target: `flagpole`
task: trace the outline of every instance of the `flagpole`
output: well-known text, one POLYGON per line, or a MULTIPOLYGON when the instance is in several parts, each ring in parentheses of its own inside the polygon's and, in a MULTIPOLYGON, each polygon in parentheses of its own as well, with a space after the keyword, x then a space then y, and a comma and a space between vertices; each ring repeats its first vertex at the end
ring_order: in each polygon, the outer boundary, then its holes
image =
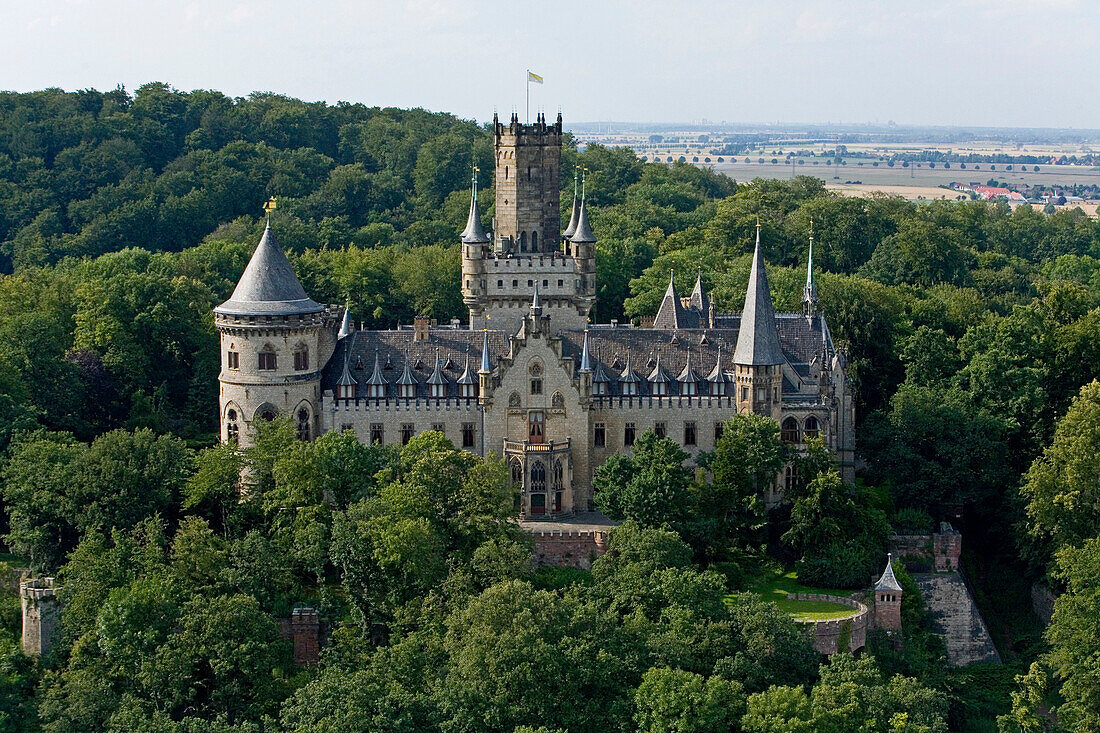
POLYGON ((531 70, 527 69, 525 78, 526 78, 526 123, 529 124, 529 97, 530 75, 530 71, 531 70))

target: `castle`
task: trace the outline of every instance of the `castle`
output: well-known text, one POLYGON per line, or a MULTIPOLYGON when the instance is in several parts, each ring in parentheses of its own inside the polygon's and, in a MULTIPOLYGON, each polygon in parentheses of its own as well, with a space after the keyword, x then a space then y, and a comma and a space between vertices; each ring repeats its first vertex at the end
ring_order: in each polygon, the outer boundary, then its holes
MULTIPOLYGON (((593 508, 592 475, 608 456, 629 449, 645 429, 676 440, 691 455, 713 450, 726 421, 740 411, 770 416, 780 423, 782 438, 797 447, 811 436, 821 436, 836 456, 846 479, 854 475, 854 408, 845 355, 836 348, 823 315, 818 311, 811 250, 801 313, 775 313, 770 296, 759 229, 742 313, 718 314, 698 279, 690 296, 682 299, 671 279, 652 327, 587 323, 596 298, 594 236, 583 197, 574 196, 570 223, 560 231, 560 166, 562 119, 521 124, 514 113, 507 126, 494 117, 496 219, 491 235, 482 226, 474 184, 462 246, 461 287, 470 322, 439 325, 420 317, 409 327, 380 331, 355 330, 346 308, 318 304, 306 294, 268 225, 231 298, 214 309, 221 342, 220 411, 222 441, 249 443, 255 421, 291 416, 303 441, 332 430, 352 430, 362 442, 401 444, 427 429, 443 432, 459 447, 483 455, 491 451, 504 457, 521 497, 519 512, 525 518, 571 514, 593 508)), ((764 499, 773 505, 794 476, 788 467, 764 499)))

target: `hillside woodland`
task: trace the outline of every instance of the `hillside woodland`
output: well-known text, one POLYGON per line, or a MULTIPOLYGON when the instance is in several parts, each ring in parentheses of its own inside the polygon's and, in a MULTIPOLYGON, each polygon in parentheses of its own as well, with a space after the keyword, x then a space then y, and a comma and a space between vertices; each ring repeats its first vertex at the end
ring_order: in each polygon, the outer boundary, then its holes
POLYGON ((562 163, 563 216, 568 214, 576 165, 582 165, 597 244, 598 321, 652 317, 672 271, 685 291, 699 272, 720 311, 740 310, 757 218, 777 309, 796 310, 801 296, 811 227, 821 306, 849 358, 857 395, 859 479, 846 485, 820 446, 799 457, 801 481, 786 508, 766 513, 756 497, 760 483, 791 457, 774 424, 746 416, 731 421, 716 451, 692 466, 675 442, 649 434, 598 470, 597 503, 624 522, 591 572, 531 569, 529 542, 512 522, 513 493, 502 462, 457 450, 437 433, 424 433, 402 448, 362 446, 349 434, 327 434, 307 445, 276 420, 247 451, 216 445, 218 344, 210 309, 229 295, 263 229, 262 203, 277 196, 272 223, 312 298, 350 305, 354 319, 370 329, 409 322, 415 315, 463 319, 457 242, 467 209, 472 166, 491 172, 492 142, 486 127, 444 113, 304 102, 268 93, 240 98, 149 83, 136 91, 0 93, 0 519, 11 562, 60 578, 65 605, 62 642, 51 656, 35 662, 20 653, 18 600, 7 599, 0 614, 0 731, 258 732, 263 731, 751 731, 1090 731, 1100 727, 1100 240, 1100 224, 1076 210, 1047 214, 991 203, 838 198, 813 177, 738 182, 694 165, 643 163, 629 150, 567 144, 562 163), (907 574, 903 648, 873 636, 864 656, 819 659, 788 617, 746 590, 758 575, 782 564, 816 585, 859 588, 882 564, 891 527, 921 530, 961 511, 965 567, 1005 665, 949 669, 907 574), (275 621, 303 604, 319 609, 331 639, 318 668, 296 668, 275 621), (1053 622, 1044 632, 1029 612, 1033 581, 1060 593, 1053 622), (241 494, 242 468, 254 483, 241 494))

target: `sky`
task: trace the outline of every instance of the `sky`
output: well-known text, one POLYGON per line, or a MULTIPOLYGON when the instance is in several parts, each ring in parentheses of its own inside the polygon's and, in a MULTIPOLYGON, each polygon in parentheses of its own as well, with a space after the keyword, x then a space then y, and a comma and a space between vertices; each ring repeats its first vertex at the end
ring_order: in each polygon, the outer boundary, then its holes
POLYGON ((563 111, 565 121, 694 122, 826 122, 1017 127, 1099 127, 1100 3, 1095 0, 729 0, 722 2, 597 0, 577 1, 311 0, 0 0, 0 89, 27 91, 48 87, 109 89, 160 80, 182 90, 217 89, 235 97, 266 90, 303 99, 431 109, 481 121, 516 110, 524 117, 526 68, 544 76, 545 84, 531 87, 531 110, 563 111))

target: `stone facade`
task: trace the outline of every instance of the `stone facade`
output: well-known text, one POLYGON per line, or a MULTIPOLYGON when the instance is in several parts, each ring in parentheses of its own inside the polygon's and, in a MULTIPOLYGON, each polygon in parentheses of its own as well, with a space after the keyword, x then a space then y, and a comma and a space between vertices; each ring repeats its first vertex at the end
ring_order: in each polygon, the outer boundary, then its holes
POLYGON ((951 572, 958 571, 962 545, 962 535, 947 522, 941 522, 939 531, 931 534, 911 535, 891 535, 890 542, 892 550, 914 570, 933 569, 937 572, 951 572))
MULTIPOLYGON (((672 280, 654 328, 586 324, 595 296, 594 238, 583 197, 575 205, 568 238, 558 234, 561 121, 524 126, 514 118, 508 126, 495 122, 497 219, 491 237, 481 226, 474 184, 468 225, 462 236, 462 293, 470 315, 469 324, 436 325, 422 318, 409 327, 386 331, 356 331, 343 308, 319 305, 308 298, 268 229, 231 299, 214 310, 222 346, 220 407, 222 440, 249 444, 255 420, 286 414, 297 422, 303 440, 333 430, 352 430, 361 441, 401 445, 420 432, 439 429, 458 447, 483 455, 491 451, 505 457, 521 495, 521 517, 569 516, 593 507, 591 482, 595 469, 612 453, 630 451, 634 438, 650 428, 677 441, 692 455, 713 450, 722 425, 740 411, 764 414, 779 420, 785 439, 797 450, 810 436, 820 436, 836 455, 846 479, 854 476, 854 404, 844 355, 834 343, 810 284, 801 313, 774 313, 758 239, 744 313, 717 314, 698 279, 691 298, 680 299, 672 280)), ((773 505, 796 476, 787 468, 764 498, 773 505)))
POLYGON ((61 605, 57 595, 58 588, 51 577, 24 580, 20 585, 20 593, 22 612, 22 647, 25 654, 32 656, 45 656, 49 654, 60 635, 60 619, 61 605))
POLYGON ((963 579, 958 573, 928 573, 913 575, 926 607, 938 632, 944 637, 949 663, 955 667, 980 662, 1000 663, 1000 658, 984 620, 963 579))
POLYGON ((293 645, 293 659, 296 666, 316 666, 320 660, 320 623, 318 611, 312 608, 297 608, 292 611, 291 617, 278 620, 281 638, 290 639, 293 645))

